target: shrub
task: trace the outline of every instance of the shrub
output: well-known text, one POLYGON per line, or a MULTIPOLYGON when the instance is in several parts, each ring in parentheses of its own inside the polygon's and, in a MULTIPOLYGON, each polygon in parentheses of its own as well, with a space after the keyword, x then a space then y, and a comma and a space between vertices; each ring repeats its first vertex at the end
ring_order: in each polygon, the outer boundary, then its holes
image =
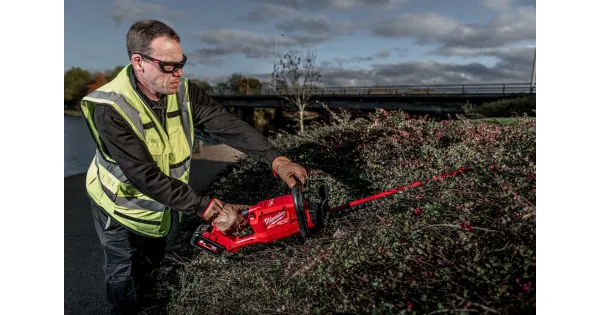
POLYGON ((486 117, 509 117, 525 115, 531 116, 535 116, 536 102, 535 96, 529 96, 525 97, 521 97, 509 99, 505 99, 484 104, 474 109, 470 110, 471 114, 480 115, 486 117))
MULTIPOLYGON (((437 122, 424 118, 409 121, 402 112, 379 111, 367 119, 352 121, 340 118, 335 125, 321 125, 309 130, 301 137, 289 134, 280 135, 272 140, 280 151, 309 170, 310 182, 306 192, 310 200, 317 200, 319 185, 327 185, 332 206, 466 166, 470 168, 469 172, 437 181, 370 203, 366 208, 327 218, 325 229, 303 244, 294 237, 272 243, 245 247, 240 252, 216 257, 196 250, 188 261, 178 266, 176 281, 171 284, 170 313, 181 314, 211 313, 226 314, 325 314, 330 313, 377 314, 404 314, 458 311, 512 314, 535 312, 535 161, 536 157, 535 120, 521 118, 511 126, 486 125, 461 118, 437 122)), ((267 167, 249 157, 228 170, 210 189, 221 199, 233 203, 251 204, 290 192, 281 181, 275 178, 267 167)))
POLYGON ((267 108, 256 108, 253 112, 253 123, 254 121, 253 127, 258 130, 262 134, 268 134, 270 122, 274 119, 275 115, 275 109, 267 108))

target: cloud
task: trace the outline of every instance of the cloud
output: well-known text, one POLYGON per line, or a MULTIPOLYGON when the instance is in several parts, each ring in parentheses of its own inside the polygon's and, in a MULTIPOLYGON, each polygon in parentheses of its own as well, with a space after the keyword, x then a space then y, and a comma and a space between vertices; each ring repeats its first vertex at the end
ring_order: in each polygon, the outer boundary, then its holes
POLYGON ((379 57, 386 58, 390 56, 390 52, 388 51, 384 51, 377 53, 376 56, 379 57))
POLYGON ((319 62, 321 63, 319 64, 321 68, 329 68, 334 66, 334 63, 330 61, 324 60, 319 62))
POLYGON ((484 83, 510 83, 529 82, 531 72, 534 47, 524 46, 492 50, 480 51, 473 55, 482 56, 494 56, 499 60, 491 66, 476 62, 464 64, 453 64, 431 61, 423 61, 390 65, 374 65, 374 69, 377 74, 393 81, 420 84, 451 84, 484 83))
POLYGON ((226 51, 222 48, 203 48, 184 52, 188 58, 188 65, 194 66, 200 64, 211 65, 215 65, 219 66, 223 64, 224 60, 222 57, 226 55, 226 51))
POLYGON ((442 16, 436 13, 410 13, 401 15, 394 19, 385 20, 375 24, 372 30, 372 34, 384 37, 411 37, 433 39, 443 38, 450 35, 455 31, 461 28, 461 22, 453 19, 442 16))
POLYGON ((532 67, 535 50, 535 45, 529 45, 527 46, 514 46, 495 48, 487 48, 465 49, 456 50, 448 52, 440 51, 440 54, 446 54, 454 56, 476 57, 480 56, 489 57, 494 57, 499 60, 496 65, 496 69, 502 69, 505 71, 514 71, 518 72, 526 69, 525 73, 529 76, 532 67))
POLYGON ((196 32, 191 35, 195 38, 205 43, 210 44, 221 44, 231 42, 250 42, 258 44, 267 45, 274 45, 275 39, 273 36, 258 33, 239 29, 217 29, 217 30, 202 32, 196 32))
POLYGON ((373 35, 389 38, 414 38, 417 44, 437 44, 447 48, 454 47, 496 47, 516 42, 536 39, 535 7, 520 7, 509 11, 500 13, 490 22, 483 24, 466 24, 454 19, 446 17, 436 13, 412 13, 401 15, 395 18, 380 22, 372 26, 371 31, 373 35))
POLYGON ((520 63, 523 59, 521 58, 531 59, 536 45, 523 45, 519 46, 510 46, 504 47, 482 48, 456 47, 443 47, 433 52, 438 55, 447 56, 475 57, 482 56, 493 57, 510 62, 520 63))
POLYGON ((403 63, 375 64, 370 70, 338 68, 325 68, 321 70, 323 85, 328 86, 363 86, 368 85, 391 86, 395 85, 456 84, 485 83, 511 83, 528 82, 531 74, 531 62, 523 62, 518 64, 502 61, 490 66, 475 62, 466 64, 456 64, 431 61, 416 61, 403 63))
MULTIPOLYGON (((406 13, 387 20, 380 18, 342 21, 334 20, 330 13, 332 9, 343 10, 387 8, 400 5, 406 1, 377 0, 373 1, 361 0, 342 1, 338 0, 262 0, 261 6, 243 17, 246 21, 263 23, 267 20, 276 20, 274 24, 276 30, 270 34, 238 29, 220 29, 194 33, 194 39, 212 47, 194 50, 190 54, 197 63, 219 65, 229 55, 240 54, 249 58, 272 59, 277 45, 280 54, 287 50, 329 41, 335 37, 366 29, 367 33, 386 38, 409 38, 419 45, 435 45, 429 55, 451 57, 494 57, 497 61, 492 65, 479 62, 457 63, 435 60, 427 60, 392 63, 383 58, 406 57, 411 47, 390 47, 386 50, 370 56, 345 56, 319 62, 322 72, 324 84, 330 86, 356 85, 447 84, 499 82, 529 82, 531 72, 534 46, 522 46, 523 41, 536 40, 535 0, 483 0, 480 4, 495 12, 495 16, 486 22, 471 24, 437 13, 406 13), (345 69, 349 65, 360 65, 362 69, 345 69), (318 8, 320 12, 306 13, 318 8)), ((270 81, 270 74, 255 74, 255 77, 270 81)))
POLYGON ((310 16, 316 12, 322 12, 325 10, 340 10, 344 11, 353 10, 369 11, 376 10, 387 10, 394 9, 410 0, 257 0, 262 4, 250 12, 238 18, 238 20, 259 23, 263 23, 268 20, 285 19, 292 17, 310 16))
POLYGON ((285 36, 294 40, 300 46, 305 46, 328 41, 340 36, 352 35, 361 28, 361 23, 347 20, 339 21, 334 21, 323 15, 312 15, 308 16, 301 16, 297 18, 291 18, 283 22, 275 24, 275 27, 285 36))
POLYGON ((397 7, 402 4, 408 2, 405 0, 311 0, 307 1, 303 1, 307 7, 314 8, 318 8, 322 6, 328 7, 333 9, 348 10, 360 8, 388 9, 392 9, 397 7))
POLYGON ((450 84, 496 82, 524 82, 523 78, 517 73, 506 71, 495 65, 490 67, 480 63, 458 64, 452 64, 426 60, 406 63, 392 64, 381 64, 375 65, 373 71, 377 76, 381 82, 387 85, 406 84, 450 84))
POLYGON ((327 33, 301 34, 295 34, 283 36, 270 35, 249 31, 237 29, 220 29, 216 30, 203 32, 196 32, 192 34, 193 38, 205 44, 215 45, 211 48, 204 48, 195 50, 190 54, 195 57, 198 62, 203 63, 203 60, 210 60, 210 64, 215 64, 214 56, 224 57, 228 55, 241 54, 249 58, 273 58, 277 48, 280 55, 285 51, 293 47, 307 47, 315 43, 321 43, 330 39, 331 35, 327 33))
POLYGON ((225 55, 242 54, 250 58, 272 58, 277 50, 280 55, 286 50, 301 48, 309 48, 317 44, 327 42, 338 36, 351 34, 360 27, 360 24, 349 21, 333 21, 325 15, 308 15, 291 6, 292 2, 285 4, 265 4, 266 11, 256 10, 252 11, 246 18, 255 22, 265 17, 280 13, 289 16, 283 21, 275 24, 276 32, 268 34, 239 29, 219 29, 207 31, 197 31, 192 34, 193 38, 205 44, 214 45, 213 49, 220 49, 225 55))
POLYGON ((482 6, 492 11, 509 11, 515 7, 524 6, 531 6, 535 7, 536 0, 482 0, 481 2, 482 6))
MULTIPOLYGON (((246 15, 238 19, 246 22, 263 23, 267 20, 280 20, 275 24, 275 28, 289 36, 304 33, 303 38, 311 38, 311 35, 317 34, 316 38, 321 38, 324 34, 328 34, 327 39, 337 35, 346 35, 350 34, 361 26, 360 22, 345 20, 333 20, 323 14, 316 14, 304 12, 295 7, 297 4, 291 3, 292 6, 280 3, 276 4, 267 3, 261 7, 257 8, 246 15)), ((298 41, 305 43, 308 42, 299 38, 298 41)), ((307 40, 310 42, 319 42, 319 40, 307 40)))
MULTIPOLYGON (((359 8, 363 11, 373 8, 390 8, 395 7, 407 0, 301 0, 261 0, 261 5, 238 19, 239 21, 263 24, 271 20, 276 21, 274 25, 279 34, 284 34, 287 38, 291 39, 290 46, 297 46, 304 47, 328 41, 340 36, 354 35, 357 31, 363 30, 372 24, 366 19, 333 19, 327 14, 332 10, 347 10, 359 8)), ((286 46, 286 42, 282 42, 282 46, 286 46)))
POLYGON ((328 17, 321 15, 309 15, 307 16, 303 16, 284 22, 276 24, 276 27, 280 30, 284 32, 289 32, 291 33, 300 30, 313 33, 327 33, 333 31, 333 26, 331 21, 328 17))
MULTIPOLYGON (((511 48, 474 50, 470 52, 472 56, 495 56, 498 60, 495 64, 489 65, 477 62, 473 62, 462 64, 428 60, 393 63, 376 63, 365 69, 352 69, 342 67, 331 61, 321 61, 319 65, 322 76, 322 85, 331 87, 352 86, 381 86, 408 85, 413 84, 418 85, 492 83, 515 83, 530 82, 534 47, 530 46, 516 46, 511 48)), ((270 73, 247 74, 265 82, 270 82, 270 73)), ((226 80, 225 76, 204 78, 214 84, 226 80)), ((368 59, 380 55, 386 55, 387 51, 375 55, 361 58, 368 59)))
POLYGON ((334 58, 334 60, 340 68, 349 63, 360 63, 369 61, 371 62, 379 59, 383 59, 389 57, 391 52, 387 51, 383 51, 371 56, 362 57, 340 58, 334 58))
POLYGON ((276 3, 272 4, 268 3, 258 7, 247 14, 239 18, 238 20, 252 22, 257 23, 261 23, 265 21, 274 17, 284 18, 290 16, 301 16, 303 13, 299 10, 295 8, 285 5, 276 3))
POLYGON ((176 19, 184 17, 185 13, 181 11, 169 10, 162 6, 163 5, 147 3, 140 0, 115 0, 111 9, 108 14, 113 21, 118 25, 124 22, 132 23, 139 20, 146 19, 157 19, 174 28, 174 23, 169 19, 176 19))
POLYGON ((249 58, 272 58, 275 53, 275 45, 282 46, 290 46, 298 44, 293 38, 286 37, 278 38, 274 36, 248 31, 235 29, 221 29, 217 30, 204 32, 195 32, 192 37, 206 44, 211 44, 216 46, 214 47, 195 50, 193 56, 198 57, 198 61, 202 63, 205 60, 209 60, 210 64, 214 64, 214 58, 218 56, 223 57, 235 54, 242 54, 249 58))
POLYGON ((364 9, 393 9, 404 3, 408 2, 408 0, 262 0, 261 2, 269 4, 275 4, 299 10, 307 9, 310 10, 335 9, 341 10, 364 9))
POLYGON ((464 55, 475 56, 490 56, 498 59, 494 65, 488 65, 477 62, 463 64, 442 62, 427 60, 385 64, 381 63, 373 64, 370 70, 332 69, 323 72, 323 83, 338 86, 350 85, 366 81, 379 85, 428 84, 459 84, 482 83, 512 83, 529 82, 531 74, 533 60, 534 46, 516 46, 507 48, 487 49, 474 49, 469 52, 464 51, 464 55))
POLYGON ((483 0, 482 3, 483 6, 491 10, 498 11, 504 11, 508 10, 512 7, 513 1, 511 0, 483 0))

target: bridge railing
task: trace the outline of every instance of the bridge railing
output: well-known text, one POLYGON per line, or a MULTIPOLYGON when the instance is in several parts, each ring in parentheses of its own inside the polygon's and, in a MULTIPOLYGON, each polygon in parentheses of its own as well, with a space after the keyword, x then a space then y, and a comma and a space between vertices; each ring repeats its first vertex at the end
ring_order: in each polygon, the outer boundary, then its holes
MULTIPOLYGON (((384 86, 357 86, 335 87, 318 87, 314 88, 313 95, 402 95, 406 96, 415 95, 440 95, 449 94, 454 95, 477 94, 528 94, 535 93, 535 83, 532 88, 530 83, 502 83, 498 84, 458 84, 436 85, 406 85, 384 86)), ((213 93, 213 95, 276 95, 274 88, 263 88, 260 92, 248 93, 249 94, 229 93, 213 93)))

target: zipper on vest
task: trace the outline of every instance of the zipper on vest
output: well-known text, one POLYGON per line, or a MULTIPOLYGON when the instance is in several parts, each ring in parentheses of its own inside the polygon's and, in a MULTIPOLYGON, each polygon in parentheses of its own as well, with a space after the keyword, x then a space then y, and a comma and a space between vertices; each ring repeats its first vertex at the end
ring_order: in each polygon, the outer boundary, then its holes
MULTIPOLYGON (((161 125, 165 131, 166 133, 166 120, 165 122, 166 114, 166 109, 165 107, 161 107, 159 108, 160 114, 160 120, 161 125)), ((167 134, 168 136, 168 133, 167 134)))
MULTIPOLYGON (((134 81, 135 85, 134 90, 137 93, 139 98, 160 124, 160 129, 162 129, 167 138, 169 138, 166 129, 165 125, 165 121, 164 119, 160 119, 155 112, 154 108, 147 103, 146 99, 146 95, 143 94, 139 89, 138 82, 134 81)), ((167 116, 165 112, 163 116, 163 111, 167 112, 166 111, 166 107, 161 106, 160 109, 161 113, 161 117, 167 116)), ((159 103, 161 102, 159 99, 159 103)))
MULTIPOLYGON (((159 118, 155 112, 155 111, 153 107, 149 106, 145 99, 145 95, 139 95, 139 96, 144 105, 145 105, 156 119, 160 124, 160 127, 163 131, 167 138, 168 138, 168 134, 164 125, 164 120, 159 118)), ((160 110, 162 115, 163 112, 164 111, 166 111, 166 108, 162 107, 161 106, 160 110)), ((140 92, 136 90, 137 93, 139 94, 140 92)), ((167 114, 163 115, 160 116, 164 116, 167 114)))

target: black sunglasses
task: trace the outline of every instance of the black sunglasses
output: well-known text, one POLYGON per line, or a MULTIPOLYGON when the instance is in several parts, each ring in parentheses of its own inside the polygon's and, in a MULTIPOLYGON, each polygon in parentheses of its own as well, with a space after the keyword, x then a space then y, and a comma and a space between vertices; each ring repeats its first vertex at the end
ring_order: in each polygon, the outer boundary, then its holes
POLYGON ((183 60, 180 62, 167 62, 156 59, 144 54, 137 52, 133 53, 138 54, 143 57, 159 65, 162 72, 167 73, 173 73, 177 71, 178 70, 183 68, 187 60, 187 56, 183 55, 183 60))

